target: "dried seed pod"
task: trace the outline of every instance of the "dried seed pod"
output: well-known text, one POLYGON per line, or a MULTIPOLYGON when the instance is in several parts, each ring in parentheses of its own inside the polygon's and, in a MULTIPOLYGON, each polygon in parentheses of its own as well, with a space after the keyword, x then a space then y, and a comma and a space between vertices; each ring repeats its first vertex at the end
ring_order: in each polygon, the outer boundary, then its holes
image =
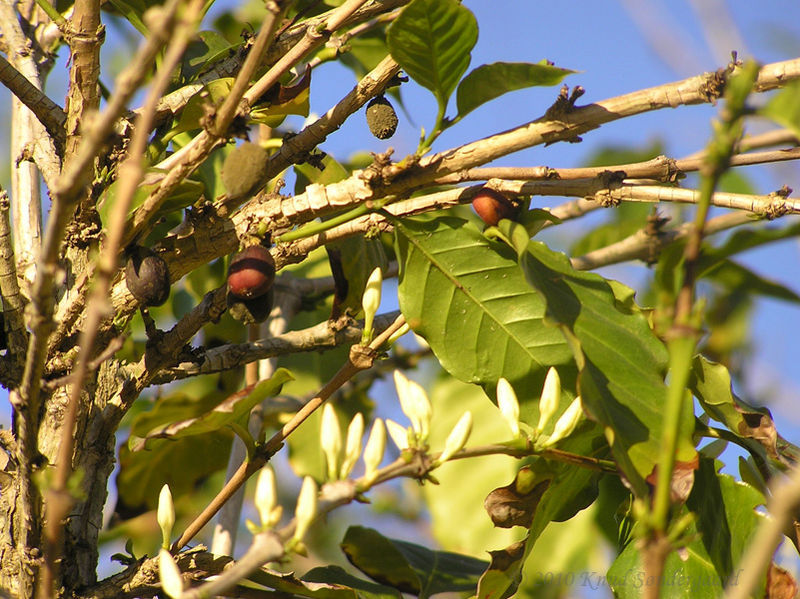
POLYGON ((232 258, 228 271, 227 281, 228 293, 241 300, 248 300, 262 296, 271 289, 275 278, 275 262, 269 250, 261 245, 253 245, 244 249, 232 258))
POLYGON ((228 309, 232 317, 246 325, 254 324, 264 322, 270 314, 273 305, 274 295, 274 291, 271 287, 267 292, 260 296, 251 299, 245 300, 236 297, 229 293, 226 298, 228 309))
POLYGON ((485 187, 477 193, 472 201, 472 205, 477 214, 487 225, 494 226, 502 219, 514 219, 517 214, 517 209, 507 198, 497 191, 490 188, 485 187))
POLYGON ((366 113, 366 117, 367 123, 372 134, 379 139, 388 139, 395 133, 398 123, 398 117, 393 107, 387 99, 383 96, 379 96, 372 99, 367 106, 366 113))
POLYGON ((137 246, 128 252, 128 258, 125 269, 126 284, 130 292, 139 303, 145 306, 159 306, 165 303, 169 296, 170 290, 170 276, 165 260, 148 248, 137 246))
POLYGON ((229 198, 242 198, 254 194, 262 184, 266 182, 265 176, 267 163, 269 158, 268 151, 256 143, 245 142, 232 150, 224 161, 221 174, 222 180, 229 198))

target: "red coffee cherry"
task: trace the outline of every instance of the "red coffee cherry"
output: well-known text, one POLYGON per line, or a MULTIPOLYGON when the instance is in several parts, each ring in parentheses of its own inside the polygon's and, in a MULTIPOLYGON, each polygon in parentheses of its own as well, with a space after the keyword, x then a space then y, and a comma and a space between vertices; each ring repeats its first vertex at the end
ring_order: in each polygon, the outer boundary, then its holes
POLYGON ((496 226, 501 219, 514 219, 517 213, 517 208, 507 198, 497 191, 484 187, 477 193, 472 201, 473 208, 480 218, 489 226, 496 226))
POLYGON ((228 293, 238 299, 247 300, 262 296, 270 290, 274 282, 275 276, 275 262, 268 249, 260 245, 253 245, 244 249, 233 257, 229 267, 227 281, 228 293))

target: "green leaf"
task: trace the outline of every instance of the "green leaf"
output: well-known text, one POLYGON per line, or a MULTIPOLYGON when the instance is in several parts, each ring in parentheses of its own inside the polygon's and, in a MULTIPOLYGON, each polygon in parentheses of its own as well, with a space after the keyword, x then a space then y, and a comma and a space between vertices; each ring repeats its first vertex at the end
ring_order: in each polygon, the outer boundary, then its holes
MULTIPOLYGON (((750 543, 761 518, 754 509, 765 502, 763 496, 753 488, 717 471, 721 463, 701 457, 694 487, 685 508, 697 515, 696 523, 686 531, 686 538, 691 539, 682 552, 671 552, 666 561, 664 573, 660 582, 665 587, 662 596, 673 598, 716 598, 721 596, 725 585, 730 580, 735 582, 741 567, 740 561, 746 546, 750 543)), ((624 599, 641 597, 645 586, 659 583, 647 579, 641 563, 641 550, 631 541, 608 571, 607 578, 616 598, 624 599)), ((752 596, 764 596, 764 579, 752 596)))
POLYGON ((491 561, 489 566, 479 579, 476 596, 482 599, 504 599, 515 593, 521 577, 521 570, 525 557, 525 541, 523 540, 500 550, 490 551, 491 561))
POLYGON ((517 592, 517 597, 568 597, 585 595, 593 596, 588 592, 601 577, 597 571, 597 564, 607 563, 607 547, 602 541, 602 532, 594 520, 599 510, 596 503, 566 521, 551 523, 540 535, 524 563, 522 570, 522 581, 517 592))
POLYGON ((255 405, 280 392, 282 385, 293 378, 287 369, 279 368, 270 379, 262 380, 254 386, 242 390, 231 395, 212 409, 194 417, 176 421, 168 422, 155 426, 142 435, 141 443, 135 442, 136 448, 142 448, 148 440, 159 438, 180 438, 188 436, 203 434, 221 429, 231 423, 246 417, 255 405))
POLYGON ((385 537, 373 529, 359 526, 351 526, 347 531, 341 545, 349 561, 357 568, 379 582, 393 587, 403 592, 412 593, 422 597, 428 597, 437 593, 469 591, 474 590, 481 575, 487 568, 487 562, 470 557, 450 552, 436 551, 414 544, 385 537))
MULTIPOLYGON (((421 490, 428 506, 433 534, 443 549, 483 558, 488 550, 510 545, 520 537, 519 530, 495 528, 487 517, 483 507, 484 499, 491 490, 505 484, 513 478, 518 467, 516 459, 505 455, 489 455, 467 459, 449 461, 435 471, 439 485, 422 485, 421 490)), ((468 410, 472 413, 474 423, 468 446, 478 446, 505 441, 511 438, 510 429, 497 408, 478 386, 463 383, 449 376, 441 376, 429 392, 435 413, 430 426, 429 443, 436 451, 444 447, 445 439, 464 412, 468 410)))
POLYGON ((204 70, 206 66, 231 52, 235 47, 216 31, 206 30, 198 32, 189 44, 183 56, 180 72, 180 82, 185 85, 195 80, 204 70))
MULTIPOLYGON (((591 418, 604 425, 616 461, 639 494, 645 494, 644 480, 652 473, 659 457, 663 406, 667 394, 663 379, 667 364, 667 351, 650 328, 646 317, 630 303, 626 305, 620 302, 616 295, 623 286, 611 284, 597 274, 575 271, 565 255, 551 250, 541 242, 529 241, 526 246, 517 245, 520 265, 528 281, 542 294, 547 304, 547 320, 560 328, 572 348, 579 367, 578 391, 591 418)), ((678 460, 691 462, 694 458, 692 406, 687 402, 681 428, 678 460)))
MULTIPOLYGON (((205 189, 202 183, 189 179, 184 179, 164 201, 155 215, 154 220, 185 208, 197 201, 205 189)), ((114 208, 119 181, 115 181, 106 190, 99 205, 98 213, 104 225, 109 222, 111 212, 114 208)), ((152 191, 157 188, 157 184, 140 184, 134 194, 128 212, 129 218, 144 202, 152 191)), ((158 169, 150 168, 147 172, 163 172, 158 169)))
POLYGON ((704 247, 699 262, 698 271, 702 276, 706 271, 725 259, 748 250, 770 243, 800 236, 800 223, 794 223, 784 227, 756 227, 740 228, 729 237, 723 245, 717 248, 708 248, 704 247))
POLYGON ((544 324, 545 307, 541 297, 525 280, 512 253, 504 245, 488 240, 474 226, 461 219, 443 217, 432 221, 419 218, 395 221, 398 260, 400 264, 398 296, 401 310, 412 328, 426 339, 442 366, 455 377, 467 382, 484 385, 492 397, 498 379, 504 377, 512 384, 520 400, 523 421, 535 425, 538 418, 538 402, 547 368, 557 364, 564 389, 564 402, 574 390, 574 368, 571 352, 558 330, 544 324))
POLYGON ((113 7, 121 13, 134 27, 141 34, 146 37, 150 35, 149 29, 142 21, 142 15, 151 3, 146 3, 141 0, 110 0, 113 7))
POLYGON ((736 435, 745 439, 752 439, 761 445, 766 454, 776 459, 778 458, 777 442, 778 436, 774 423, 768 410, 749 406, 733 394, 730 375, 726 367, 710 361, 701 356, 696 356, 693 362, 689 387, 695 395, 704 411, 713 419, 723 424, 736 435))
POLYGON ((315 567, 299 579, 290 573, 282 573, 263 568, 257 570, 247 576, 247 580, 270 588, 282 593, 315 599, 400 599, 400 593, 393 588, 358 578, 348 573, 338 566, 315 567))
POLYGON ((332 586, 341 586, 348 587, 348 591, 352 590, 354 595, 360 599, 382 599, 386 598, 399 599, 400 593, 394 588, 358 578, 347 572, 339 566, 330 565, 328 566, 314 568, 303 575, 303 580, 307 583, 325 583, 332 586))
POLYGON ((559 84, 566 76, 576 72, 571 70, 555 67, 544 61, 537 64, 531 63, 517 63, 497 62, 486 65, 482 65, 471 71, 459 84, 457 92, 457 100, 458 116, 462 117, 481 105, 490 101, 508 92, 535 86, 551 86, 559 84))
POLYGON ((573 243, 570 249, 570 255, 579 256, 619 241, 633 234, 647 225, 647 217, 652 210, 647 204, 630 202, 626 202, 607 212, 611 214, 609 221, 592 228, 588 232, 573 243))
POLYGON ((119 498, 119 503, 124 504, 124 508, 117 507, 117 511, 123 512, 142 508, 153 509, 157 506, 159 491, 165 483, 170 485, 171 492, 176 500, 184 495, 195 492, 197 483, 211 474, 225 468, 229 456, 233 433, 227 430, 221 430, 202 435, 175 440, 159 439, 148 443, 148 451, 140 452, 131 451, 126 445, 120 446, 119 461, 119 473, 116 478, 117 493, 119 498))
POLYGON ((750 294, 756 294, 796 303, 800 301, 800 295, 783 285, 765 278, 746 267, 731 260, 725 260, 705 271, 703 277, 711 280, 722 285, 728 290, 743 290, 750 294))
POLYGON ((385 29, 379 28, 375 30, 368 31, 363 34, 350 39, 347 43, 349 51, 339 54, 339 59, 344 65, 353 70, 357 78, 361 79, 384 59, 388 52, 385 29))
POLYGON ((800 82, 795 81, 788 84, 784 88, 771 98, 767 104, 759 110, 760 114, 793 131, 795 135, 800 136, 800 82))
POLYGON ((471 51, 477 41, 478 31, 477 22, 473 14, 456 0, 412 0, 387 30, 387 42, 391 55, 416 82, 433 92, 438 102, 441 113, 445 110, 448 100, 469 64, 471 51))

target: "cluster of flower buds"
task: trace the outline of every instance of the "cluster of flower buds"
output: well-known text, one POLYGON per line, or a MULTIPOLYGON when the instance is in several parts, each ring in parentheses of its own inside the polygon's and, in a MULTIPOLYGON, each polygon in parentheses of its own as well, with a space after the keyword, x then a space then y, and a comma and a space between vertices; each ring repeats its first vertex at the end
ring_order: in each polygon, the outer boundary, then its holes
MULTIPOLYGON (((415 449, 426 450, 430 429, 430 424, 432 416, 432 407, 425 390, 417 383, 408 379, 401 371, 394 371, 394 380, 402 411, 409 419, 411 426, 407 428, 392 420, 387 419, 386 426, 390 436, 400 450, 415 449)), ((442 464, 463 448, 467 441, 471 432, 472 424, 472 416, 470 412, 465 412, 454 427, 446 440, 444 449, 435 462, 434 466, 442 464)))
MULTIPOLYGON (((539 450, 550 448, 570 435, 584 416, 580 397, 576 397, 558 419, 549 435, 545 435, 544 431, 549 425, 558 411, 561 398, 561 381, 556 369, 551 367, 546 376, 539 404, 539 419, 537 425, 530 436, 534 441, 534 447, 539 450)), ((520 429, 519 412, 519 403, 513 388, 506 379, 501 378, 497 385, 497 404, 502 416, 508 424, 514 437, 518 438, 525 436, 520 429)))
POLYGON ((364 431, 364 419, 362 413, 357 413, 351 421, 348 427, 346 439, 343 445, 341 431, 338 417, 332 405, 327 404, 323 407, 322 416, 320 438, 321 447, 324 455, 327 467, 327 477, 330 481, 345 479, 350 475, 361 453, 362 447, 362 439, 364 431))

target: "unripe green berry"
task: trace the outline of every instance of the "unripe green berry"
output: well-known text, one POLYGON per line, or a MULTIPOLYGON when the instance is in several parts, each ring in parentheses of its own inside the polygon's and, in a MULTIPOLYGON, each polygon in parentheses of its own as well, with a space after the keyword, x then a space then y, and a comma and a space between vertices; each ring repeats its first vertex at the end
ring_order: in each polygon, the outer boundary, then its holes
POLYGON ((383 96, 379 96, 372 99, 367 106, 366 113, 367 123, 372 134, 379 139, 388 139, 395 133, 398 123, 398 118, 394 109, 387 99, 383 96))
POLYGON ((232 150, 227 156, 223 164, 221 177, 229 198, 242 198, 254 194, 265 181, 266 167, 269 157, 267 150, 256 143, 245 142, 232 150))

